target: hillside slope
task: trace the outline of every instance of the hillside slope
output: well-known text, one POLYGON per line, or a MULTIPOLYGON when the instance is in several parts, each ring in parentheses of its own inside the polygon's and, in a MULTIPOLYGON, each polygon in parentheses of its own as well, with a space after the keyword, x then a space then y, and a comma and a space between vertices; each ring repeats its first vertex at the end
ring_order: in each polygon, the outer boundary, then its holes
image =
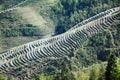
MULTIPOLYGON (((55 25, 53 21, 49 16, 51 12, 51 6, 54 6, 56 0, 50 0, 46 1, 42 0, 25 0, 26 2, 19 6, 19 8, 5 13, 1 13, 0 16, 0 29, 1 33, 0 38, 2 38, 0 46, 0 52, 5 51, 3 50, 8 49, 22 44, 28 42, 39 39, 40 38, 45 37, 49 37, 53 35, 55 30, 55 25), (23 29, 24 31, 29 31, 28 33, 26 32, 23 33, 23 29), (18 33, 17 34, 15 30, 17 30, 18 33), (36 29, 37 31, 35 34, 36 29), (22 28, 22 31, 19 30, 21 30, 22 28), (32 32, 30 31, 33 30, 32 32), (14 43, 12 42, 15 41, 14 43), (34 34, 33 32, 34 30, 34 34), (31 27, 33 28, 30 28, 31 27), (21 40, 18 40, 19 39, 21 40)), ((24 0, 18 1, 7 1, 5 0, 3 4, 1 4, 1 6, 4 5, 3 8, 8 9, 9 9, 11 4, 14 6, 19 4, 19 3, 23 1, 24 0)))
MULTIPOLYGON (((95 0, 58 0, 28 0, 25 4, 21 5, 18 9, 5 13, 0 14, 0 52, 22 44, 42 38, 48 37, 56 35, 63 33, 68 30, 76 24, 98 13, 109 9, 115 7, 120 6, 120 1, 118 0, 99 0, 101 1, 95 0)), ((90 71, 95 75, 96 73, 100 74, 101 80, 104 80, 104 72, 106 71, 101 72, 101 67, 105 67, 102 69, 105 69, 106 64, 104 65, 95 66, 95 70, 93 71, 91 69, 87 69, 89 68, 89 66, 96 64, 94 63, 100 64, 107 61, 108 57, 108 55, 112 53, 116 54, 116 56, 119 56, 120 50, 120 25, 116 25, 118 26, 113 26, 102 33, 101 33, 90 38, 88 40, 83 46, 74 52, 72 56, 66 57, 64 59, 56 60, 50 60, 40 63, 41 71, 44 74, 49 78, 49 74, 53 76, 57 79, 61 77, 62 72, 62 69, 64 73, 64 67, 71 69, 69 70, 74 72, 79 71, 75 74, 80 73, 82 69, 83 71, 80 75, 78 74, 77 77, 85 75, 84 73, 90 73, 90 71), (61 66, 64 61, 66 65, 61 66), (88 67, 88 68, 85 69, 85 67, 88 67)), ((2 2, 0 2, 0 9, 1 11, 5 9, 9 8, 22 1, 24 0, 2 0, 2 2)), ((88 78, 82 79, 85 80, 90 80, 89 77, 92 77, 92 74, 89 74, 88 78)), ((29 70, 28 70, 24 69, 24 70, 19 73, 23 73, 31 71, 29 70)), ((32 76, 37 77, 37 73, 32 76)), ((92 78, 91 80, 98 80, 100 79, 96 79, 92 78)), ((40 64, 35 64, 35 65, 39 65, 40 64)), ((68 69, 67 72, 65 69, 66 73, 67 73, 68 69)), ((23 76, 25 76, 24 73, 23 76)), ((97 77, 99 76, 98 74, 97 77)))

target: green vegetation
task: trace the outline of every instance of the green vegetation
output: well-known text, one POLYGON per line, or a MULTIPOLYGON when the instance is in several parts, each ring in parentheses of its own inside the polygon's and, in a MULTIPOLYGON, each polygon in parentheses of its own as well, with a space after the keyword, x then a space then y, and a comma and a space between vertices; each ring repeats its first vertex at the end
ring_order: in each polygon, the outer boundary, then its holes
POLYGON ((120 59, 115 56, 115 54, 111 54, 109 57, 108 62, 106 69, 106 74, 105 72, 106 80, 119 80, 120 78, 120 59))
POLYGON ((7 80, 6 76, 5 76, 1 74, 0 75, 0 80, 7 80))
POLYGON ((54 80, 75 80, 75 79, 72 73, 69 68, 71 66, 68 66, 64 61, 61 65, 61 69, 60 73, 57 73, 54 80))
MULTIPOLYGON (((105 80, 106 77, 106 80, 119 80, 120 78, 120 62, 119 55, 114 56, 112 53, 110 56, 110 52, 115 53, 120 53, 120 25, 118 25, 111 28, 110 28, 102 33, 99 34, 92 37, 85 43, 83 47, 75 51, 73 56, 71 57, 69 62, 65 60, 61 65, 57 65, 63 60, 58 61, 54 61, 49 64, 47 69, 46 66, 44 71, 43 69, 43 73, 33 75, 33 80, 105 80), (101 63, 108 60, 107 68, 106 69, 106 64, 101 63), (109 60, 108 58, 109 55, 109 60)), ((120 1, 118 0, 59 0, 57 4, 53 5, 50 9, 44 7, 47 3, 48 2, 43 0, 31 0, 27 3, 27 6, 35 7, 36 10, 38 10, 40 16, 41 14, 43 18, 49 17, 51 21, 52 20, 55 25, 55 33, 54 35, 60 34, 66 31, 72 27, 76 24, 98 13, 117 6, 120 6, 120 1), (40 4, 44 6, 41 8, 40 4), (41 1, 45 2, 43 3, 45 4, 41 3, 41 1)), ((43 37, 43 33, 42 35, 41 30, 39 27, 32 24, 27 23, 23 18, 15 12, 11 12, 3 14, 0 14, 0 52, 1 52, 9 48, 29 42, 37 39, 43 37)), ((16 4, 24 0, 1 0, 0 3, 0 11, 15 5, 12 4, 16 4)), ((6 76, 0 75, 0 80, 7 80, 6 76)), ((49 25, 48 23, 47 26, 49 25)))
POLYGON ((92 16, 96 14, 98 14, 98 13, 111 8, 117 6, 119 6, 119 2, 120 4, 119 0, 105 0, 107 1, 103 0, 99 0, 101 1, 95 0, 60 0, 53 9, 56 15, 59 15, 57 16, 58 24, 56 27, 56 34, 61 33, 64 31, 68 30, 69 29, 71 28, 69 27, 74 27, 72 26, 92 16), (57 29, 58 28, 60 29, 57 29))
MULTIPOLYGON (((93 65, 86 68, 80 69, 77 71, 71 71, 68 65, 66 64, 68 63, 63 62, 61 65, 61 69, 58 73, 57 71, 56 74, 48 75, 47 73, 47 75, 44 73, 42 73, 38 75, 35 74, 32 79, 33 80, 119 80, 120 78, 120 67, 119 69, 120 65, 120 59, 116 57, 117 58, 112 59, 110 58, 113 58, 113 55, 110 55, 108 62, 109 61, 107 66, 107 69, 105 65, 107 64, 105 63, 97 64, 93 64, 93 65), (114 59, 116 59, 116 62, 114 63, 112 63, 111 62, 114 61, 114 59), (110 63, 112 64, 109 66, 110 63), (110 61, 111 60, 112 60, 112 61, 110 61), (112 70, 109 70, 110 69, 112 70)), ((15 80, 12 78, 8 78, 2 75, 0 76, 0 80, 15 80)))

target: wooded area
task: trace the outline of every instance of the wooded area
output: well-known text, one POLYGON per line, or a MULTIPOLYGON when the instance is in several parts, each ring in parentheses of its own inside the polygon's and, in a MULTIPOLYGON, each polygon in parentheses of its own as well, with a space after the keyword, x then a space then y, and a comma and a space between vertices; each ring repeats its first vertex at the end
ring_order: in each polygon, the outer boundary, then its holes
MULTIPOLYGON (((40 74, 35 74, 32 76, 34 80, 119 80, 120 78, 120 29, 120 25, 116 25, 118 26, 113 26, 108 29, 102 33, 100 33, 88 39, 88 40, 84 45, 83 47, 74 52, 73 56, 71 56, 64 61, 62 59, 55 62, 56 61, 51 61, 48 66, 48 67, 44 66, 43 72, 40 74)), ((52 20, 55 25, 53 26, 55 27, 54 34, 51 36, 57 35, 63 33, 68 30, 75 25, 84 20, 97 14, 101 12, 115 7, 120 6, 120 1, 118 0, 59 0, 54 6, 50 6, 50 8, 48 11, 45 7, 42 12, 39 12, 40 15, 44 16, 45 19, 46 14, 43 14, 44 11, 46 13, 48 13, 47 16, 48 17, 52 20)), ((26 42, 41 38, 44 35, 39 27, 35 25, 22 22, 23 19, 13 11, 12 13, 12 11, 4 14, 0 14, 0 52, 13 47, 17 45, 23 44, 24 43, 20 41, 22 41, 26 42), (15 38, 19 38, 19 43, 14 41, 14 40, 18 40, 15 38), (25 37, 25 41, 21 39, 23 38, 20 37, 25 37), (26 37, 31 37, 29 38, 26 39, 26 37)), ((24 0, 9 0, 11 1, 5 0, 1 0, 0 3, 0 11, 7 9, 24 0)), ((10 77, 6 78, 5 76, 1 74, 0 76, 0 80, 15 80, 14 78, 10 77)), ((33 4, 32 7, 36 6, 38 7, 42 7, 38 5, 33 4)), ((34 1, 41 3, 42 0, 36 0, 34 1)), ((32 0, 31 0, 27 2, 27 4, 31 4, 32 0)))

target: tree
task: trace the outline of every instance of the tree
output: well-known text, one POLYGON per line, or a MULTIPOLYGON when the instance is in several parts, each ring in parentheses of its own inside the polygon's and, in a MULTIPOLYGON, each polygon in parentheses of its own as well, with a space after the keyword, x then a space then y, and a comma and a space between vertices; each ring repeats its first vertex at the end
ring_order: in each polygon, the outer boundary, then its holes
POLYGON ((100 76, 100 69, 98 64, 94 64, 92 67, 90 80, 98 80, 100 76))
POLYGON ((106 69, 105 76, 106 80, 120 80, 120 69, 118 68, 120 68, 119 64, 120 66, 120 62, 117 62, 117 56, 116 58, 115 54, 111 54, 109 57, 108 62, 106 69))
POLYGON ((46 78, 44 74, 43 73, 39 75, 39 80, 46 80, 46 78))
POLYGON ((116 69, 116 74, 115 72, 116 78, 115 76, 116 80, 120 80, 120 58, 118 58, 117 61, 116 66, 117 64, 116 69))
POLYGON ((73 73, 71 72, 68 65, 66 64, 68 63, 63 62, 61 65, 61 72, 57 74, 57 75, 54 80, 75 80, 73 73))

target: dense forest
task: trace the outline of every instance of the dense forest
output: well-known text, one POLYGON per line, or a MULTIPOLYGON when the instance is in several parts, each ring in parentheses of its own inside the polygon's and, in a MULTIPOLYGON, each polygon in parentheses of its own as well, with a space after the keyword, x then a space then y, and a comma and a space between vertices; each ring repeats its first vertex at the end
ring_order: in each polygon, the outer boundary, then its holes
MULTIPOLYGON (((1 53, 7 49, 32 41, 42 38, 47 37, 58 35, 65 32, 80 22, 101 12, 112 8, 120 6, 120 1, 118 0, 58 0, 60 1, 54 0, 28 0, 27 2, 20 6, 20 9, 0 14, 0 53, 1 53), (41 20, 39 21, 37 23, 37 20, 41 20), (34 15, 31 17, 29 16, 34 15), (28 14, 23 14, 26 13, 28 14), (33 16, 36 15, 38 16, 33 16)), ((63 58, 65 59, 54 60, 50 60, 47 65, 47 66, 43 64, 42 70, 40 74, 33 74, 32 76, 33 80, 119 80, 120 78, 120 24, 116 26, 113 26, 103 32, 96 35, 88 39, 86 43, 84 43, 82 47, 79 48, 79 49, 72 53, 73 55, 63 58)), ((0 0, 0 11, 10 8, 24 0, 0 0)), ((8 76, 7 78, 5 74, 0 74, 0 80, 17 80, 13 78, 15 77, 8 76)))

